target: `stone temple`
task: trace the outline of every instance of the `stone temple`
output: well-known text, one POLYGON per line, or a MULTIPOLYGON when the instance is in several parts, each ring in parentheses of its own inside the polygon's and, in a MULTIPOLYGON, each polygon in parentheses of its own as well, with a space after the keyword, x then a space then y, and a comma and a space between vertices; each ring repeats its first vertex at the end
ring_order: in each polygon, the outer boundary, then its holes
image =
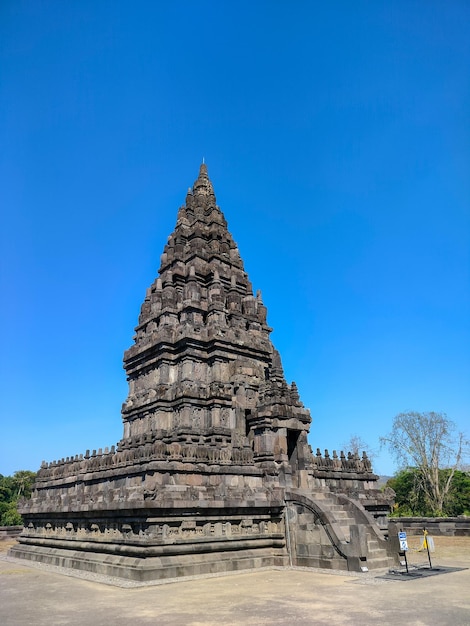
POLYGON ((266 309, 259 291, 255 296, 236 244, 216 200, 204 163, 178 214, 176 226, 163 251, 158 277, 146 292, 132 346, 123 355, 130 390, 122 409, 124 436, 116 446, 41 464, 32 498, 21 503, 25 527, 12 556, 141 581, 272 566, 304 566, 357 570, 389 566, 390 559, 381 526, 391 504, 377 488, 377 478, 366 455, 312 452, 307 440, 312 417, 302 403, 295 383, 286 383, 279 354, 271 342, 266 309))

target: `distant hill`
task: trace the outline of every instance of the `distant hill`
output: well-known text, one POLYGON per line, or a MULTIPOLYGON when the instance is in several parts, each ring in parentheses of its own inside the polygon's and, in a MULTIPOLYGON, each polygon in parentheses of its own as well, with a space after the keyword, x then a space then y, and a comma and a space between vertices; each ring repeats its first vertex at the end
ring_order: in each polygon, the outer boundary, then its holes
POLYGON ((378 481, 378 487, 381 487, 385 485, 389 479, 393 478, 393 476, 384 475, 380 475, 378 481))

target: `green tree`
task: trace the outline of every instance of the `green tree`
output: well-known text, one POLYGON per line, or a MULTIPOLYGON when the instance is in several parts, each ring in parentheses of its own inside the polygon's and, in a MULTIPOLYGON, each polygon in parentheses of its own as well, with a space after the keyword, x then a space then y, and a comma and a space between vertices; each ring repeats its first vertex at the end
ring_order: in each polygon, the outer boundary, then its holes
POLYGON ((387 436, 381 438, 381 443, 387 446, 402 468, 415 467, 415 480, 420 484, 416 486, 416 491, 423 494, 430 512, 436 515, 442 514, 451 490, 452 480, 461 463, 468 444, 462 432, 457 434, 455 424, 443 413, 429 412, 425 413, 409 412, 399 414, 394 418, 392 430, 387 436), (448 471, 442 473, 443 468, 448 471))
POLYGON ((22 518, 17 509, 17 501, 13 501, 8 504, 2 515, 1 520, 1 525, 6 526, 14 526, 23 524, 22 518))
POLYGON ((0 502, 9 502, 13 499, 14 495, 14 481, 13 477, 9 476, 4 476, 0 474, 0 502))
POLYGON ((26 470, 14 472, 13 476, 4 476, 0 474, 0 525, 19 525, 23 524, 21 516, 18 512, 17 508, 18 500, 23 497, 30 498, 33 487, 36 473, 26 470))
POLYGON ((464 514, 470 516, 470 473, 457 470, 454 475, 452 481, 446 508, 447 515, 456 516, 464 514))
POLYGON ((400 471, 387 481, 386 486, 394 490, 395 494, 394 514, 405 516, 427 515, 426 505, 422 491, 420 489, 420 483, 418 474, 415 469, 409 468, 400 471))
MULTIPOLYGON (((427 516, 435 514, 430 508, 425 493, 422 488, 421 475, 417 468, 410 468, 398 472, 395 476, 388 480, 386 486, 392 488, 395 492, 395 503, 394 514, 402 516, 427 516)), ((456 470, 453 476, 449 492, 441 514, 451 516, 456 516, 464 514, 470 514, 470 473, 456 470)), ((442 481, 448 480, 449 469, 440 470, 442 481)))
POLYGON ((29 498, 31 495, 36 473, 31 471, 25 470, 21 470, 14 473, 13 478, 14 486, 16 493, 17 499, 21 497, 29 498))

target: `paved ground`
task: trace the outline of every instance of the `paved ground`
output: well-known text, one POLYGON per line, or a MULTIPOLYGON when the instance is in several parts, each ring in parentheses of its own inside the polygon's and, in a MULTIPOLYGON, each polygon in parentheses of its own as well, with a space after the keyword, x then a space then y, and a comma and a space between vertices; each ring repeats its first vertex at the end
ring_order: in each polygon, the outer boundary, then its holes
MULTIPOLYGON (((5 626, 122 626, 156 625, 161 626, 251 626, 305 624, 319 625, 408 626, 470 626, 470 569, 407 582, 384 581, 370 575, 327 573, 310 570, 272 570, 177 582, 155 586, 132 588, 120 588, 98 582, 62 575, 48 568, 36 568, 19 561, 6 560, 4 541, 0 555, 0 625, 5 626)), ((437 538, 433 565, 470 567, 470 538, 437 538)), ((410 562, 417 563, 426 561, 422 553, 410 552, 410 562)))

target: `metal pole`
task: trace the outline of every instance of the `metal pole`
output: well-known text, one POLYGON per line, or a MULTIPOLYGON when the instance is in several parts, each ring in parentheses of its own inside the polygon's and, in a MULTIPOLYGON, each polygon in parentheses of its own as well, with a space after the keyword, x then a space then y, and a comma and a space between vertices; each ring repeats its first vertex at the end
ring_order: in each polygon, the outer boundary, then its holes
POLYGON ((406 571, 407 575, 409 572, 407 559, 406 550, 404 552, 405 561, 406 571))
POLYGON ((428 533, 425 528, 423 529, 424 535, 424 539, 426 546, 428 557, 429 565, 430 569, 434 569, 432 567, 430 552, 429 547, 429 542, 427 538, 428 533))

